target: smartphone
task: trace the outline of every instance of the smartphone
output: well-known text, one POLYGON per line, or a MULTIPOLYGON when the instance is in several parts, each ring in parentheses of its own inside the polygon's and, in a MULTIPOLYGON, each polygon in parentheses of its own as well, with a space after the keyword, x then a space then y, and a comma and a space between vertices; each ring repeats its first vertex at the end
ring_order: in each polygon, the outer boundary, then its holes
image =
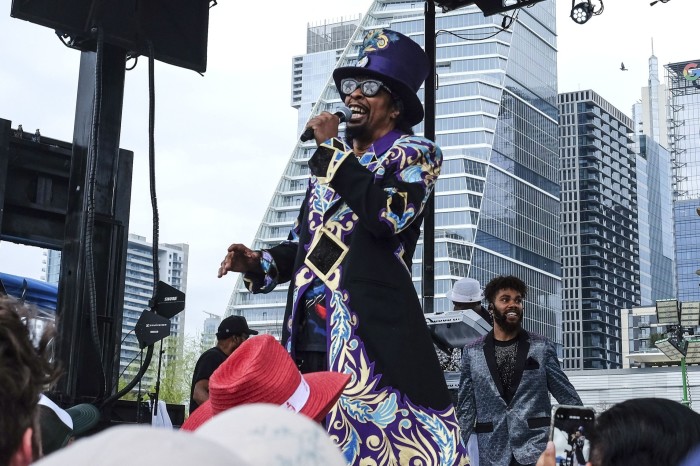
POLYGON ((553 409, 551 419, 549 439, 555 443, 556 451, 556 465, 569 466, 585 465, 590 456, 590 444, 588 440, 595 427, 595 411, 592 407, 580 406, 556 405, 553 409))

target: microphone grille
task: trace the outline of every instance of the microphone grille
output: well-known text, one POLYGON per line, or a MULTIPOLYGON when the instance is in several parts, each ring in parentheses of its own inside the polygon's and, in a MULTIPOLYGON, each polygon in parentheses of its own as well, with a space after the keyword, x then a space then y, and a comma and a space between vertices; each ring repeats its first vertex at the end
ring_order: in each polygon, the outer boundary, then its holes
POLYGON ((339 108, 336 114, 339 118, 341 122, 345 122, 349 121, 352 117, 352 111, 348 108, 343 106, 339 108))

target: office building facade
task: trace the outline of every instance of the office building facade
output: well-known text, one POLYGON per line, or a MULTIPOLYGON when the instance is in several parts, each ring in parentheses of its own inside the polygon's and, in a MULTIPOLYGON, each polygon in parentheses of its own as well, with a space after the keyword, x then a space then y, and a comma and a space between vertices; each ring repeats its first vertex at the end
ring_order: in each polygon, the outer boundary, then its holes
POLYGON ((563 311, 564 369, 587 369, 622 368, 622 359, 620 309, 638 305, 640 301, 639 237, 638 223, 636 157, 632 147, 632 120, 591 90, 559 94, 559 105, 562 205, 561 219, 562 237, 562 303, 563 311))
MULTIPOLYGON (((542 2, 530 8, 520 10, 512 26, 501 33, 501 16, 486 17, 474 6, 437 14, 436 67, 439 83, 436 93, 436 139, 444 154, 442 171, 435 190, 435 311, 445 311, 452 307, 444 295, 457 279, 467 276, 475 278, 484 284, 494 276, 512 274, 521 277, 530 288, 525 309, 525 327, 561 343, 559 202, 556 88, 556 49, 555 6, 553 2, 542 2)), ((307 161, 316 148, 312 141, 295 148, 252 245, 256 249, 269 247, 285 239, 304 195, 308 174, 307 161)), ((382 1, 373 3, 339 56, 336 66, 351 66, 356 63, 359 46, 366 31, 379 27, 387 27, 407 35, 420 44, 424 44, 424 4, 407 1, 382 1)), ((265 295, 250 295, 239 278, 227 312, 242 314, 251 322, 281 319, 286 301, 286 286, 265 295)), ((318 79, 312 87, 313 114, 336 109, 341 103, 327 69, 325 79, 318 79)), ((412 275, 420 295, 423 248, 420 241, 414 255, 412 275)), ((422 123, 413 128, 418 135, 424 131, 422 123)), ((302 70, 299 80, 307 79, 302 70)), ((303 58, 313 61, 313 54, 303 58)))
POLYGON ((635 143, 638 200, 641 306, 652 306, 657 300, 674 298, 676 294, 676 278, 673 226, 673 200, 671 182, 671 162, 668 147, 667 116, 667 100, 668 94, 665 85, 659 81, 658 58, 653 53, 649 60, 649 68, 648 85, 642 88, 640 101, 632 105, 632 115, 635 143))
POLYGON ((639 241, 640 289, 640 306, 653 306, 657 300, 671 299, 676 297, 675 264, 672 205, 671 168, 668 151, 662 146, 646 135, 637 135, 633 147, 636 157, 637 193, 639 241))
POLYGON ((700 217, 696 209, 700 206, 700 60, 672 63, 665 66, 668 96, 668 144, 672 166, 674 233, 676 260, 677 288, 677 297, 680 302, 700 301, 700 279, 696 273, 700 264, 700 239, 697 233, 700 229, 700 217))

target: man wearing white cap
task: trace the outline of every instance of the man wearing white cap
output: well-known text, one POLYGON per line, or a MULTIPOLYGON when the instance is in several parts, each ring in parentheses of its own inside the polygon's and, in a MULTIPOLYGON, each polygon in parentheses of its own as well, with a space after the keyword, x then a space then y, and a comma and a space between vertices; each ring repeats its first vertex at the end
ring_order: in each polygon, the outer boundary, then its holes
POLYGON ((492 317, 486 309, 482 305, 482 301, 484 297, 479 281, 472 278, 466 277, 457 281, 451 290, 447 293, 446 297, 453 302, 454 310, 472 310, 492 327, 493 325, 492 317))

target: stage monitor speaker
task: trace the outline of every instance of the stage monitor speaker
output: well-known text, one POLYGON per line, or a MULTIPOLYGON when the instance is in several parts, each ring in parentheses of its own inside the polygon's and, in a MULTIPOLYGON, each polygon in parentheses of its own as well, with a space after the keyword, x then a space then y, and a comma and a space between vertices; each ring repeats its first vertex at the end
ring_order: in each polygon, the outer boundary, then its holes
POLYGON ((155 59, 177 66, 201 72, 206 71, 209 6, 209 0, 12 0, 11 16, 54 29, 57 33, 71 37, 70 45, 81 50, 95 50, 96 37, 92 30, 96 24, 101 23, 105 42, 147 57, 149 53, 147 42, 152 41, 155 59))

